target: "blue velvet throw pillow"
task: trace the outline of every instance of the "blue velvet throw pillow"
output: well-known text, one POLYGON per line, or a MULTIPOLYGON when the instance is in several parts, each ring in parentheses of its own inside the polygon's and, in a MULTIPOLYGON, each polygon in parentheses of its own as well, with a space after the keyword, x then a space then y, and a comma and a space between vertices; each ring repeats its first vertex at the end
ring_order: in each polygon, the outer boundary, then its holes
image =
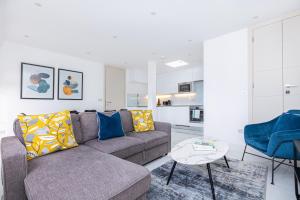
POLYGON ((102 113, 99 113, 98 111, 97 116, 99 128, 98 136, 99 140, 104 140, 117 137, 121 137, 124 136, 124 132, 122 126, 120 114, 119 112, 115 113, 111 116, 108 116, 102 113))
POLYGON ((285 131, 294 130, 300 129, 300 114, 289 113, 289 112, 287 113, 283 113, 278 119, 274 127, 273 128, 273 132, 285 131))

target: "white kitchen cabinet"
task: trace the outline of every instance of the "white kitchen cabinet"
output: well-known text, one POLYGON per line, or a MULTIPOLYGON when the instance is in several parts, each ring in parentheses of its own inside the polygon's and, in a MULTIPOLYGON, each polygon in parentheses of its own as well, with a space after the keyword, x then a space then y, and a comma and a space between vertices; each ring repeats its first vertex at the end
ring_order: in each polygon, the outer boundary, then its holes
POLYGON ((168 79, 167 76, 162 76, 164 77, 159 76, 161 77, 158 77, 157 82, 157 94, 164 94, 177 93, 178 91, 178 87, 177 82, 171 79, 172 78, 168 79))
POLYGON ((175 71, 170 73, 158 74, 157 77, 157 93, 160 94, 164 94, 177 93, 178 91, 178 83, 189 82, 197 81, 199 80, 203 80, 203 68, 201 67, 195 67, 193 68, 175 71))
POLYGON ((148 84, 147 83, 148 81, 147 72, 146 70, 134 69, 128 69, 126 70, 127 82, 136 83, 148 84))
POLYGON ((193 76, 193 81, 203 80, 203 68, 199 68, 201 67, 197 68, 193 68, 193 73, 192 78, 193 76))
POLYGON ((157 107, 158 113, 157 117, 158 121, 167 122, 174 124, 183 125, 188 123, 189 117, 189 107, 181 107, 167 106, 157 107))
POLYGON ((156 120, 158 121, 172 123, 170 124, 175 125, 192 126, 200 127, 203 125, 200 123, 190 123, 189 120, 189 106, 160 106, 162 107, 157 107, 156 112, 156 120))

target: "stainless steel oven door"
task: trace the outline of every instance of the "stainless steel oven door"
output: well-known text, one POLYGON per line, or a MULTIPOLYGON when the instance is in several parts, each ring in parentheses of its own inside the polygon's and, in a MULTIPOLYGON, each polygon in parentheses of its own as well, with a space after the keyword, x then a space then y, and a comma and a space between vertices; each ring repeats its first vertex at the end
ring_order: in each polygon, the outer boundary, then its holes
POLYGON ((190 122, 193 123, 199 123, 203 122, 204 118, 204 112, 202 107, 200 106, 190 106, 190 122))

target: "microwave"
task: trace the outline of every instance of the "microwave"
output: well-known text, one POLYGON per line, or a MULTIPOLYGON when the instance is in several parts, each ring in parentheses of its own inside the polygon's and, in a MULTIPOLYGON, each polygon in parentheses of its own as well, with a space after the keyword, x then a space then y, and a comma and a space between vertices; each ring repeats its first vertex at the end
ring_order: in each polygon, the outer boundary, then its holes
POLYGON ((193 90, 193 83, 191 82, 188 82, 184 83, 179 83, 178 86, 178 91, 179 93, 183 93, 192 92, 193 90))

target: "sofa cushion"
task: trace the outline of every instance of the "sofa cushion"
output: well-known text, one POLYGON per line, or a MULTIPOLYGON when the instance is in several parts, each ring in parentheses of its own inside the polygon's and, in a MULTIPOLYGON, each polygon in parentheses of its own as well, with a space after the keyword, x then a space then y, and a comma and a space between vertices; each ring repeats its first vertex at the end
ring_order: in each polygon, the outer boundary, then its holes
MULTIPOLYGON (((77 143, 80 144, 82 143, 82 134, 81 130, 80 119, 78 114, 75 114, 71 113, 71 117, 73 128, 73 132, 77 143)), ((14 133, 22 144, 25 145, 23 135, 23 133, 18 119, 17 118, 14 122, 13 127, 14 133)))
POLYGON ((82 138, 82 134, 80 120, 80 116, 77 114, 71 114, 71 118, 73 127, 73 132, 76 140, 78 144, 82 144, 83 143, 82 138))
POLYGON ((132 116, 130 111, 126 110, 123 110, 119 112, 121 116, 122 123, 123 129, 125 133, 132 132, 134 130, 132 116))
POLYGON ((100 124, 101 122, 101 126, 99 128, 98 136, 99 140, 105 140, 118 137, 122 137, 124 136, 124 132, 122 126, 120 114, 121 113, 117 112, 110 116, 108 116, 102 113, 98 112, 97 115, 98 123, 100 124))
POLYGON ((125 136, 123 137, 114 138, 106 140, 101 140, 99 141, 96 139, 89 141, 85 144, 98 150, 102 152, 108 153, 116 156, 120 158, 125 158, 143 151, 144 149, 144 142, 141 140, 137 138, 125 136))
MULTIPOLYGON (((124 132, 126 133, 134 131, 132 116, 131 112, 127 110, 120 110, 119 112, 121 117, 122 125, 124 132)), ((115 113, 117 112, 114 111, 112 112, 103 112, 105 115, 110 116, 114 114, 115 113)))
POLYGON ((154 123, 152 114, 152 110, 131 110, 130 113, 131 111, 133 121, 134 131, 137 132, 143 132, 156 130, 154 128, 154 123))
POLYGON ((80 120, 82 135, 82 141, 84 142, 88 142, 86 141, 92 140, 96 138, 98 138, 98 132, 99 128, 96 115, 96 112, 83 112, 85 113, 80 113, 80 120))
POLYGON ((71 118, 70 111, 62 111, 56 113, 33 115, 19 115, 18 117, 23 134, 25 145, 27 152, 27 159, 30 160, 37 157, 56 152, 56 151, 63 150, 78 146, 75 137, 73 133, 73 128, 71 118))
POLYGON ((168 134, 164 132, 160 131, 147 131, 149 132, 139 133, 132 132, 128 134, 130 138, 131 137, 132 137, 140 139, 145 143, 145 149, 149 149, 154 147, 168 142, 168 134))
POLYGON ((146 168, 108 154, 103 153, 84 145, 68 150, 59 152, 34 159, 28 162, 28 174, 24 181, 26 193, 29 200, 53 199, 68 200, 83 200, 131 199, 135 199, 144 194, 149 188, 151 180, 149 171, 146 168))

